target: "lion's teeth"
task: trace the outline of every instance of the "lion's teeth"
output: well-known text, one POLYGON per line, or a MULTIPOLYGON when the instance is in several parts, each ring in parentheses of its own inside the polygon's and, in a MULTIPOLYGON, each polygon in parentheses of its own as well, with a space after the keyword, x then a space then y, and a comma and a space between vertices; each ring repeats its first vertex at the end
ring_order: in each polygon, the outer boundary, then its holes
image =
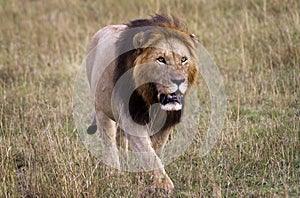
POLYGON ((167 103, 169 104, 161 105, 161 109, 163 110, 170 111, 177 111, 182 109, 182 105, 177 103, 167 103))

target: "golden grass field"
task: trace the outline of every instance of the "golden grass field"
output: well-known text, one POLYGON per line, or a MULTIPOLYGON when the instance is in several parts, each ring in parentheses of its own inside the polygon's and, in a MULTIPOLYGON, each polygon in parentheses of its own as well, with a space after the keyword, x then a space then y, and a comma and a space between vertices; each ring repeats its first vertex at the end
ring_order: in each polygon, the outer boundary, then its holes
MULTIPOLYGON (((116 1, 104 0, 100 1, 68 0, 62 1, 10 0, 0 0, 0 172, 0 197, 139 197, 149 184, 139 181, 139 173, 124 172, 117 176, 107 176, 108 167, 89 153, 79 138, 72 115, 72 92, 76 74, 87 52, 88 43, 94 33, 104 25, 125 23, 133 19, 147 17, 152 14, 161 12, 176 15, 184 21, 190 31, 197 35, 200 43, 207 49, 218 66, 223 77, 228 101, 226 118, 222 133, 213 149, 206 157, 198 157, 199 141, 195 140, 186 152, 166 168, 175 185, 174 197, 300 197, 300 191, 300 39, 300 1, 262 0, 228 0, 220 1, 216 0, 160 1, 153 0, 145 1, 116 1)), ((203 122, 199 128, 199 133, 206 130, 208 122, 203 122)), ((209 101, 202 100, 206 105, 209 101)))

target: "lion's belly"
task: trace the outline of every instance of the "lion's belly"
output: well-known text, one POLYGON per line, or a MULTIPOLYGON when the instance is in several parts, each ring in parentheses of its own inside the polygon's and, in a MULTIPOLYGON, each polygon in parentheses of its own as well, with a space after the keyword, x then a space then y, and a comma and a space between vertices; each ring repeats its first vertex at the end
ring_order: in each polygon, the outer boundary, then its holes
POLYGON ((123 25, 110 25, 112 26, 107 26, 99 30, 93 37, 90 44, 89 53, 86 60, 86 64, 87 74, 89 81, 92 95, 95 99, 95 103, 96 111, 101 111, 105 113, 109 117, 113 120, 113 116, 111 108, 111 97, 114 84, 113 80, 115 67, 116 52, 115 42, 116 42, 120 34, 127 26, 123 25))

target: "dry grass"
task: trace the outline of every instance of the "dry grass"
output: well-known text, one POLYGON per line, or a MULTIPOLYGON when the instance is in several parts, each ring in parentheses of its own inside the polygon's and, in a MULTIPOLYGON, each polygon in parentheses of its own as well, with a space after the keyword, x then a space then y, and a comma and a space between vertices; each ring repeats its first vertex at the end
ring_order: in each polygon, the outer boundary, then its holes
MULTIPOLYGON (((218 65, 224 78, 228 100, 228 111, 223 133, 214 149, 210 154, 202 158, 197 156, 199 144, 196 140, 187 152, 166 168, 176 187, 175 197, 224 196, 228 197, 287 196, 300 197, 300 146, 299 142, 300 90, 300 22, 299 15, 300 5, 298 1, 249 1, 216 1, 166 1, 159 3, 155 1, 99 1, 91 2, 78 0, 70 1, 37 1, 1 0, 0 6, 0 176, 0 197, 134 197, 141 193, 145 186, 137 181, 138 175, 134 173, 123 173, 118 177, 106 177, 107 168, 87 151, 78 137, 72 115, 72 88, 77 70, 86 54, 89 38, 100 28, 108 24, 117 24, 158 12, 172 13, 184 19, 190 30, 199 36, 199 41, 208 49, 218 65)), ((198 127, 205 130, 207 122, 198 127)))

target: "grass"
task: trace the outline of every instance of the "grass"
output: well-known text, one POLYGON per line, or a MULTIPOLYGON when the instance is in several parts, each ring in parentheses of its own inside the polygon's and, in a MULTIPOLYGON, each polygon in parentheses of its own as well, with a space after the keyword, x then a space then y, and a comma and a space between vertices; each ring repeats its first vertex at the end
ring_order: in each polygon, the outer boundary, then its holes
MULTIPOLYGON (((0 197, 136 197, 145 189, 145 185, 138 180, 139 174, 125 172, 113 177, 107 177, 108 167, 89 154, 78 136, 72 116, 72 89, 76 73, 86 53, 89 40, 96 31, 107 24, 120 24, 136 18, 146 17, 156 12, 172 13, 184 19, 190 31, 198 35, 199 41, 211 54, 223 75, 228 101, 226 120, 222 134, 213 150, 205 157, 198 156, 200 142, 196 138, 186 153, 165 168, 176 185, 175 197, 209 197, 213 196, 234 197, 289 197, 300 197, 300 146, 299 142, 300 130, 300 87, 300 22, 299 17, 300 3, 296 1, 233 1, 229 0, 221 1, 144 1, 77 1, 34 1, 2 0, 0 9, 0 188, 0 197)), ((204 131, 209 123, 203 122, 199 129, 204 131)))

